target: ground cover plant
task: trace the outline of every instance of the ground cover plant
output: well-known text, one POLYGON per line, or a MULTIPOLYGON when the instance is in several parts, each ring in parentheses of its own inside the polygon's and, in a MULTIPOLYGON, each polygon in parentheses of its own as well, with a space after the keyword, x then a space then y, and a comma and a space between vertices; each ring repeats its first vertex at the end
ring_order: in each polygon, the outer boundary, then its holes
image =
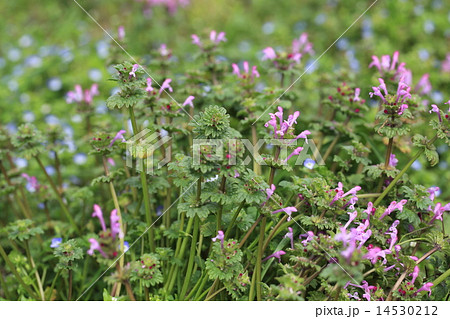
POLYGON ((450 94, 449 5, 442 1, 276 1, 214 1, 214 7, 202 0, 134 1, 117 0, 93 4, 86 2, 60 3, 45 1, 33 12, 22 9, 30 5, 26 0, 0 4, 0 8, 18 13, 0 21, 2 36, 0 54, 0 146, 0 299, 5 300, 353 300, 448 300, 450 287, 448 157, 450 118, 450 94))

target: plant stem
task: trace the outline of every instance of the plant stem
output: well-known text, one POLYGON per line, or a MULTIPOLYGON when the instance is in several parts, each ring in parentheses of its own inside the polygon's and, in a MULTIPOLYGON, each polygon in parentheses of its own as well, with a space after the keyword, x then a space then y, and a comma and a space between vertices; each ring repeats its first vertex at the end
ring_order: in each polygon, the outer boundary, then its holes
POLYGON ((228 238, 229 235, 236 220, 239 215, 240 212, 245 204, 245 201, 246 200, 242 201, 240 205, 235 212, 229 225, 225 233, 224 237, 227 238, 228 238))
POLYGON ((386 152, 385 161, 385 169, 388 169, 390 166, 390 157, 392 153, 393 147, 393 142, 394 138, 392 137, 390 138, 389 139, 388 144, 386 152))
POLYGON ((226 288, 224 287, 223 287, 217 291, 205 299, 205 301, 209 301, 210 300, 226 288))
POLYGON ((324 163, 329 156, 334 148, 340 137, 340 133, 338 133, 333 140, 327 149, 323 157, 323 158, 324 163))
POLYGON ((449 276, 450 276, 450 269, 449 269, 446 271, 436 279, 433 282, 433 288, 440 284, 443 281, 449 276))
MULTIPOLYGON (((72 295, 72 290, 73 278, 73 274, 71 269, 68 270, 69 280, 69 284, 68 297, 68 301, 71 301, 72 295)), ((69 267, 71 264, 71 262, 69 262, 69 267)))
MULTIPOLYGON (((255 158, 255 154, 252 154, 253 158, 253 171, 254 171, 256 175, 261 175, 261 167, 257 162, 255 158)), ((258 140, 257 135, 256 126, 254 125, 251 126, 252 139, 253 147, 256 145, 258 140)))
POLYGON ((30 252, 29 244, 28 240, 25 240, 24 243, 25 249, 27 256, 28 260, 30 263, 30 265, 34 272, 37 282, 42 301, 45 301, 45 295, 43 289, 42 283, 40 278, 39 273, 30 252))
POLYGON ((395 290, 396 291, 401 284, 405 278, 408 272, 408 270, 407 270, 402 273, 402 274, 398 279, 389 293, 386 299, 386 301, 392 301, 392 297, 395 290))
POLYGON ((186 272, 186 276, 183 285, 181 292, 179 297, 181 301, 183 301, 185 296, 191 279, 193 266, 195 255, 195 253, 198 237, 199 224, 200 220, 197 214, 194 218, 194 225, 193 236, 191 244, 189 259, 187 268, 186 272))
POLYGON ((247 232, 243 238, 240 242, 238 247, 239 249, 243 247, 244 244, 248 238, 254 230, 258 224, 261 220, 263 216, 264 215, 260 215, 247 232))
POLYGON ((256 288, 257 300, 260 301, 262 300, 262 296, 261 275, 261 268, 262 258, 264 251, 264 243, 265 227, 267 218, 265 215, 262 219, 260 227, 260 232, 258 246, 258 250, 257 259, 255 267, 256 271, 256 288))
MULTIPOLYGON (((221 226, 223 209, 223 205, 220 205, 217 216, 216 227, 217 233, 220 229, 221 231, 221 226)), ((223 194, 225 193, 226 183, 226 178, 227 177, 223 176, 221 182, 219 190, 220 193, 223 194)))
MULTIPOLYGON (((150 203, 148 189, 148 185, 146 175, 146 165, 143 165, 143 169, 140 173, 141 182, 142 186, 142 191, 144 199, 144 202, 146 217, 147 226, 150 227, 148 232, 150 251, 153 252, 155 251, 154 231, 152 227, 153 222, 151 213, 150 208, 150 203)), ((134 134, 137 134, 138 130, 137 123, 135 118, 134 109, 130 106, 129 111, 130 117, 134 134)))
POLYGON ((39 165, 41 169, 44 173, 52 189, 55 194, 58 201, 66 217, 75 229, 78 234, 80 234, 80 231, 74 220, 71 215, 67 207, 64 203, 60 193, 57 188, 57 187, 52 179, 47 172, 42 162, 38 156, 34 156, 39 165))
POLYGON ((31 297, 37 300, 39 299, 39 298, 27 284, 23 281, 21 277, 16 270, 15 266, 14 265, 10 260, 8 256, 3 248, 1 244, 0 245, 0 255, 1 255, 21 286, 26 290, 31 297))
MULTIPOLYGON (((374 203, 373 205, 376 206, 380 203, 383 199, 395 185, 398 181, 411 166, 421 155, 424 151, 424 148, 421 148, 415 155, 399 173, 387 187, 374 203)), ((435 140, 436 142, 437 136, 436 134, 426 145, 430 145, 433 144, 435 140)))

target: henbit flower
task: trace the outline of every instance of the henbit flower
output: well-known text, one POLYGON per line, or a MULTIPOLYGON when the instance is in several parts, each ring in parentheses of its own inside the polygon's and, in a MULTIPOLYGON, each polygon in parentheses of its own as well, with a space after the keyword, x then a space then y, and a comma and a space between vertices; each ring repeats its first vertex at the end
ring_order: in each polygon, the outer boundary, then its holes
POLYGON ((311 42, 308 42, 308 35, 305 31, 305 33, 302 33, 298 39, 294 39, 292 43, 292 52, 294 53, 307 54, 305 53, 314 54, 313 46, 311 42))
POLYGON ((158 51, 162 57, 170 56, 171 52, 167 47, 167 45, 163 43, 163 45, 162 43, 158 49, 158 51))
POLYGON ((387 72, 395 70, 397 62, 398 62, 399 53, 400 52, 396 51, 393 54, 392 58, 392 62, 391 64, 391 59, 389 55, 383 55, 381 58, 381 62, 380 59, 376 56, 372 56, 372 61, 369 65, 369 69, 370 68, 374 66, 377 68, 381 75, 384 75, 385 72, 387 72))
POLYGON ((115 166, 116 164, 114 160, 114 159, 109 157, 108 159, 107 157, 107 161, 111 166, 115 166))
POLYGON ((283 161, 287 163, 290 158, 294 156, 299 155, 304 148, 303 147, 299 147, 297 148, 283 161))
POLYGON ((423 75, 417 84, 415 88, 416 93, 420 95, 425 95, 431 92, 432 91, 432 87, 430 82, 429 79, 429 74, 427 73, 423 75))
POLYGON ((393 224, 389 228, 389 232, 387 232, 384 234, 390 235, 391 238, 389 250, 393 251, 392 250, 393 248, 398 239, 398 235, 397 237, 398 232, 397 228, 396 228, 400 222, 399 220, 395 220, 393 224))
POLYGON ((217 32, 214 30, 213 29, 210 33, 210 40, 215 43, 218 43, 222 41, 222 42, 226 42, 225 33, 226 32, 220 32, 218 35, 217 32))
POLYGON ((190 96, 187 98, 186 99, 182 105, 183 106, 189 105, 192 108, 194 108, 194 105, 192 101, 196 98, 194 96, 190 96))
POLYGON ((434 215, 433 216, 429 223, 430 225, 435 220, 439 220, 443 221, 443 213, 446 211, 450 211, 450 203, 449 203, 444 206, 443 207, 441 203, 437 203, 432 211, 434 215))
MULTIPOLYGON (((406 100, 411 98, 410 87, 404 82, 402 77, 399 81, 397 90, 396 95, 395 103, 400 106, 398 111, 400 116, 407 107, 407 104, 404 103, 406 100)), ((375 95, 381 98, 384 103, 390 103, 386 99, 388 93, 385 82, 382 78, 378 78, 380 85, 377 87, 372 87, 373 92, 369 92, 371 99, 375 95)))
POLYGON ((442 62, 441 66, 441 70, 444 72, 450 72, 450 54, 449 52, 446 56, 446 59, 442 62))
POLYGON ((138 64, 134 64, 132 67, 132 69, 129 73, 131 79, 131 75, 133 77, 137 77, 136 76, 135 72, 139 69, 139 65, 138 64))
POLYGON ((283 208, 272 212, 272 214, 275 214, 283 211, 284 212, 288 215, 287 221, 289 221, 293 218, 291 216, 292 212, 297 212, 297 209, 294 207, 285 207, 287 208, 283 208))
POLYGON ((386 264, 387 261, 386 256, 387 254, 391 254, 392 253, 391 250, 387 249, 383 250, 381 248, 377 247, 373 247, 373 248, 369 250, 369 252, 365 255, 362 257, 369 260, 374 264, 378 261, 379 258, 383 258, 383 260, 382 264, 386 264))
POLYGON ((125 30, 124 26, 119 26, 118 29, 118 37, 119 41, 123 41, 125 37, 125 30))
POLYGON ((278 56, 272 47, 267 47, 262 51, 263 53, 262 61, 263 60, 272 60, 276 58, 278 56))
POLYGON ((102 211, 99 205, 95 204, 93 206, 94 212, 92 213, 92 217, 97 217, 99 220, 103 231, 106 231, 106 227, 102 212, 102 211))
POLYGON ((167 78, 169 79, 166 79, 163 83, 160 88, 159 93, 160 94, 167 89, 168 89, 169 92, 173 92, 173 90, 171 86, 170 85, 170 84, 172 80, 173 79, 167 78))
POLYGON ((431 201, 434 201, 435 197, 439 195, 436 195, 436 193, 439 194, 440 192, 440 188, 436 186, 435 186, 428 188, 427 192, 428 191, 430 194, 430 196, 429 197, 431 201))
POLYGON ((34 176, 29 176, 28 174, 24 173, 22 173, 21 176, 27 180, 27 183, 26 187, 28 191, 32 193, 37 192, 39 192, 41 186, 37 180, 38 179, 34 176))
POLYGON ((368 301, 370 301, 371 294, 371 290, 376 290, 376 287, 371 285, 370 287, 367 281, 362 281, 362 285, 357 285, 350 282, 352 281, 349 281, 344 287, 346 290, 349 285, 355 287, 362 289, 365 291, 365 295, 364 293, 363 296, 368 301))
POLYGON ((212 238, 212 241, 215 242, 218 240, 220 240, 221 244, 221 248, 224 249, 224 237, 225 239, 224 232, 220 230, 219 229, 218 234, 216 237, 212 238))
POLYGON ((268 188, 265 190, 267 195, 266 201, 272 196, 276 188, 277 187, 273 184, 271 184, 270 188, 268 188))
POLYGON ((362 299, 359 298, 359 296, 358 292, 354 292, 354 293, 353 295, 349 293, 346 295, 350 298, 352 298, 358 300, 358 301, 362 299))
POLYGON ((252 83, 256 77, 257 78, 261 76, 257 70, 257 66, 253 66, 250 73, 250 69, 248 61, 244 61, 243 63, 243 67, 244 73, 241 74, 240 69, 238 65, 234 63, 232 65, 233 70, 233 74, 235 74, 240 78, 245 79, 249 79, 252 83))
POLYGON ((357 102, 361 100, 360 97, 360 88, 355 88, 355 92, 354 90, 355 94, 353 100, 353 101, 357 102))
POLYGON ((307 238, 300 243, 302 243, 304 247, 306 247, 308 243, 309 242, 313 240, 314 240, 315 235, 312 231, 308 231, 306 232, 308 233, 299 235, 299 239, 301 239, 301 237, 305 237, 307 238))
POLYGON ((52 248, 56 248, 59 247, 59 246, 62 242, 62 238, 52 238, 50 247, 52 248))
POLYGON ((91 245, 90 244, 90 249, 86 252, 90 255, 93 255, 95 250, 99 251, 99 252, 104 258, 108 258, 107 254, 101 249, 101 246, 97 240, 93 238, 90 238, 89 241, 91 245))
POLYGON ((349 214, 349 219, 347 223, 345 224, 344 229, 348 229, 347 228, 353 221, 356 217, 357 217, 358 213, 356 210, 352 212, 347 212, 348 216, 349 214))
POLYGON ((316 163, 314 160, 310 159, 306 159, 303 164, 306 168, 311 169, 309 170, 313 169, 316 163))
POLYGON ((368 204, 367 209, 363 211, 363 212, 367 214, 367 219, 369 219, 371 215, 373 215, 375 212, 375 208, 374 210, 373 204, 372 202, 368 202, 368 204))
POLYGON ((271 258, 277 258, 279 263, 280 261, 281 263, 281 256, 287 253, 282 250, 279 251, 277 251, 267 257, 261 261, 263 261, 263 262, 271 258))
POLYGON ((124 130, 119 130, 116 134, 114 138, 111 141, 109 145, 110 148, 114 143, 115 141, 120 140, 123 142, 126 142, 126 140, 123 135, 124 134, 127 132, 124 130))
POLYGON ((419 272, 420 270, 418 266, 415 266, 413 272, 408 276, 412 276, 412 280, 411 280, 410 284, 413 285, 415 281, 419 274, 419 272))
POLYGON ((399 202, 394 201, 393 200, 385 211, 380 217, 379 220, 380 220, 389 215, 394 211, 396 210, 403 211, 403 207, 407 202, 408 201, 404 199, 399 202))
POLYGON ((330 203, 330 206, 340 199, 344 198, 349 195, 352 194, 354 198, 356 196, 356 192, 357 192, 362 189, 361 188, 360 186, 357 186, 348 191, 349 192, 344 193, 343 188, 343 184, 340 182, 338 182, 338 186, 335 190, 336 194, 333 199, 330 203))
POLYGON ((293 229, 290 227, 288 227, 288 234, 287 232, 284 236, 284 238, 289 238, 290 240, 291 245, 291 249, 294 249, 293 233, 293 229))
POLYGON ((396 154, 392 154, 390 155, 389 166, 396 167, 397 163, 398 165, 398 160, 395 155, 396 154))
POLYGON ((193 34, 191 35, 192 41, 192 43, 200 47, 202 47, 202 44, 199 37, 195 34, 193 34))
POLYGON ((147 87, 145 88, 146 92, 150 93, 151 92, 155 89, 151 86, 152 84, 152 80, 151 78, 147 78, 146 83, 147 83, 147 87))
POLYGON ((117 234, 119 236, 119 238, 123 238, 124 235, 121 230, 120 225, 120 219, 117 213, 117 210, 115 209, 111 211, 110 218, 110 222, 111 234, 114 239, 115 239, 117 234))
POLYGON ((428 112, 431 113, 433 112, 438 114, 439 122, 442 122, 442 119, 440 109, 436 106, 438 105, 432 104, 431 106, 431 110, 428 112))
POLYGON ((360 242, 359 247, 358 245, 357 249, 361 249, 365 243, 371 236, 372 235, 372 231, 370 229, 365 232, 362 232, 357 238, 360 242))
POLYGON ((434 284, 432 282, 428 282, 426 283, 419 289, 418 289, 414 295, 417 295, 419 292, 424 291, 428 291, 429 293, 429 297, 431 297, 431 288, 434 284))

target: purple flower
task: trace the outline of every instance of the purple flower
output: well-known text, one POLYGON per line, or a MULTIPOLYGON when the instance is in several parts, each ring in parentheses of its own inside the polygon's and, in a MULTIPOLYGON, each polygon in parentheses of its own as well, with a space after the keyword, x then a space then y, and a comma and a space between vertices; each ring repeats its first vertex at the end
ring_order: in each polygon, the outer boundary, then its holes
POLYGON ((170 84, 172 80, 173 79, 167 78, 169 79, 166 79, 163 83, 160 88, 159 93, 160 94, 167 89, 170 91, 168 92, 173 92, 173 90, 171 86, 170 85, 170 84))
POLYGON ((147 87, 144 89, 149 93, 151 92, 155 89, 151 86, 152 84, 152 80, 151 78, 147 78, 146 83, 147 83, 147 87))
POLYGON ((419 292, 424 291, 428 291, 429 293, 429 298, 431 295, 431 288, 433 285, 433 283, 432 282, 428 282, 426 283, 419 289, 418 289, 414 295, 417 295, 419 292))
POLYGON ((293 229, 290 227, 288 227, 288 233, 285 234, 284 238, 289 238, 290 240, 291 245, 291 249, 294 249, 293 233, 293 229))
POLYGON ((102 212, 102 211, 99 205, 95 204, 93 206, 94 212, 92 213, 92 217, 97 217, 99 220, 103 231, 106 231, 106 227, 102 212))
POLYGON ((393 200, 385 211, 380 217, 379 219, 381 220, 382 219, 393 212, 395 210, 403 211, 403 207, 407 202, 408 201, 404 199, 399 202, 394 201, 393 200))
POLYGON ((90 249, 86 252, 90 255, 93 255, 95 250, 99 251, 99 252, 104 258, 108 258, 107 254, 102 250, 100 245, 98 241, 96 239, 92 238, 90 238, 89 241, 91 245, 90 244, 90 249))
POLYGON ((444 72, 450 72, 450 54, 449 52, 446 56, 446 59, 442 62, 441 66, 441 70, 444 72))
POLYGON ((398 233, 397 228, 396 228, 400 222, 399 220, 395 220, 393 224, 389 228, 389 232, 384 233, 387 234, 391 237, 389 250, 391 250, 391 252, 393 248, 398 239, 397 235, 398 233))
POLYGON ((139 69, 139 65, 138 64, 134 64, 132 67, 132 69, 129 73, 130 77, 133 76, 131 77, 136 77, 136 76, 135 72, 139 69))
POLYGON ((395 155, 396 154, 391 154, 390 156, 389 165, 393 167, 396 167, 397 163, 398 165, 398 160, 395 155))
POLYGON ((354 292, 354 293, 353 295, 349 293, 346 295, 350 298, 352 298, 358 300, 358 301, 362 299, 359 298, 359 296, 358 292, 354 292))
POLYGON ((83 102, 89 105, 91 105, 93 100, 93 97, 99 95, 98 86, 98 84, 93 84, 90 89, 87 89, 83 91, 82 87, 79 85, 75 85, 75 90, 73 91, 69 91, 66 96, 66 101, 68 104, 75 103, 83 103, 83 102))
POLYGON ((371 290, 375 290, 377 288, 374 286, 369 286, 368 282, 366 281, 362 281, 362 285, 357 285, 353 284, 349 281, 344 287, 345 290, 349 285, 355 287, 359 288, 364 290, 363 298, 366 298, 367 301, 370 301, 371 295, 371 290))
POLYGON ((123 136, 126 132, 125 130, 121 130, 117 132, 115 136, 111 141, 109 145, 110 148, 114 143, 117 140, 121 140, 122 142, 126 142, 125 138, 123 136))
POLYGON ((383 55, 381 58, 381 62, 380 59, 376 56, 372 56, 372 61, 369 65, 369 69, 370 68, 374 66, 377 68, 381 75, 383 75, 387 72, 389 72, 395 70, 397 62, 398 62, 399 53, 400 52, 396 51, 393 53, 392 60, 392 64, 391 61, 391 57, 388 55, 383 55))
POLYGON ((125 37, 125 30, 124 26, 119 26, 118 29, 118 37, 119 41, 123 41, 125 37))
POLYGON ((303 164, 306 168, 311 169, 313 169, 316 163, 314 160, 310 159, 306 159, 303 164))
POLYGON ((110 218, 110 222, 111 234, 114 239, 116 238, 116 235, 119 235, 119 238, 123 238, 123 234, 120 227, 120 219, 118 215, 117 214, 117 210, 115 209, 111 211, 110 218))
POLYGON ((344 193, 343 188, 343 184, 340 182, 338 182, 338 186, 335 190, 336 194, 333 199, 330 203, 330 206, 340 199, 344 198, 351 194, 354 197, 356 197, 356 193, 362 188, 360 186, 356 186, 347 192, 344 193))
POLYGON ((221 248, 224 249, 224 232, 220 230, 219 229, 218 234, 216 237, 212 238, 212 241, 215 242, 218 240, 220 240, 221 244, 221 248))
POLYGON ((224 42, 226 41, 225 34, 225 32, 220 32, 218 35, 217 32, 214 30, 213 29, 210 33, 210 40, 215 43, 224 42))
POLYGON ((200 47, 202 46, 202 44, 199 37, 195 34, 193 34, 191 35, 192 41, 192 43, 200 47))
POLYGON ((182 105, 183 106, 189 105, 190 107, 194 108, 194 105, 192 101, 196 98, 194 96, 190 96, 187 98, 186 99, 182 105))
POLYGON ((28 191, 32 193, 37 192, 40 190, 41 186, 37 180, 38 179, 34 176, 29 176, 28 174, 24 173, 22 173, 21 176, 27 180, 27 185, 26 187, 28 191))
POLYGON ((305 247, 307 246, 310 241, 314 240, 315 234, 311 231, 309 231, 305 234, 301 234, 299 237, 300 240, 302 236, 307 238, 301 242, 304 246, 305 247))
POLYGON ((158 49, 159 54, 163 57, 165 57, 171 55, 171 51, 167 48, 167 45, 163 43, 163 45, 162 43, 158 49))
POLYGON ((426 73, 421 78, 415 88, 416 93, 420 95, 425 95, 431 92, 432 88, 431 84, 429 80, 429 75, 430 74, 426 73))
POLYGON ((360 96, 360 88, 355 88, 355 92, 354 90, 355 94, 353 100, 353 101, 357 102, 361 100, 359 96, 360 96))
POLYGON ((357 217, 358 213, 356 210, 352 212, 347 212, 348 216, 349 214, 349 219, 347 223, 345 224, 344 229, 348 229, 347 228, 353 221, 356 217, 357 217))
POLYGON ((383 260, 382 264, 386 264, 387 260, 386 259, 386 255, 392 253, 391 250, 387 249, 383 250, 381 248, 377 247, 373 247, 373 248, 369 250, 369 251, 363 258, 370 260, 373 263, 371 264, 375 264, 379 258, 382 258, 383 260))
POLYGON ((244 61, 243 64, 243 73, 240 72, 240 69, 238 65, 233 63, 232 66, 233 70, 233 74, 236 74, 239 78, 244 79, 249 79, 252 84, 254 80, 254 79, 260 77, 260 75, 258 71, 256 66, 253 66, 250 72, 250 69, 248 61, 244 61))
POLYGON ((276 58, 277 56, 273 48, 271 47, 267 47, 261 52, 263 52, 263 56, 262 60, 272 60, 276 58))
POLYGON ((297 209, 294 207, 285 207, 287 208, 283 208, 272 212, 272 214, 275 214, 283 211, 284 212, 288 215, 287 221, 289 221, 293 218, 291 216, 292 212, 297 212, 297 209))
POLYGON ((443 213, 446 211, 450 211, 450 203, 449 203, 444 206, 443 207, 441 203, 437 203, 434 208, 433 211, 433 216, 429 223, 431 224, 435 220, 443 220, 443 213))
POLYGON ((410 275, 409 273, 409 276, 412 276, 411 285, 413 285, 415 281, 419 274, 420 269, 419 268, 418 266, 415 266, 413 271, 410 275))
POLYGON ((266 201, 272 196, 276 188, 277 187, 273 184, 271 184, 270 188, 268 188, 265 190, 267 195, 266 201))
POLYGON ((298 147, 283 161, 287 163, 288 160, 292 157, 300 154, 300 153, 303 149, 303 147, 298 147))
POLYGON ((440 109, 436 106, 438 105, 432 104, 431 106, 431 110, 428 112, 431 113, 433 112, 438 114, 439 122, 442 122, 442 119, 440 109))
POLYGON ((434 201, 435 197, 439 195, 435 195, 440 193, 440 188, 436 186, 434 186, 427 189, 429 190, 427 190, 430 194, 430 196, 429 197, 431 201, 434 201))
POLYGON ((300 53, 301 55, 309 53, 310 54, 314 54, 313 46, 311 42, 308 42, 308 34, 306 33, 302 33, 298 39, 294 39, 292 43, 292 52, 295 53, 300 53))
POLYGON ((282 250, 278 251, 277 251, 270 255, 264 259, 263 258, 263 262, 271 258, 277 258, 279 263, 280 261, 281 263, 281 256, 285 254, 287 254, 282 250))
POLYGON ((50 247, 52 248, 56 248, 59 247, 59 246, 62 242, 62 238, 52 238, 50 247))

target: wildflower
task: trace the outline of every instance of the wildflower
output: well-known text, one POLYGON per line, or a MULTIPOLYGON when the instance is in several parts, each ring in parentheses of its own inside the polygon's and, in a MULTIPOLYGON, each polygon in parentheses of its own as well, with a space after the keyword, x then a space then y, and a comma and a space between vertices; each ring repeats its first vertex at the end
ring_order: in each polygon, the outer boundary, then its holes
POLYGON ((272 60, 276 58, 277 56, 273 48, 271 47, 267 47, 261 52, 263 52, 263 56, 262 60, 272 60))
POLYGON ((92 217, 97 217, 99 220, 103 231, 106 231, 106 227, 102 212, 102 211, 99 205, 95 204, 93 206, 94 212, 92 213, 92 217))
POLYGON ((191 36, 192 40, 192 43, 200 47, 202 46, 200 45, 202 45, 200 40, 198 36, 196 34, 192 34, 191 36))
POLYGON ((419 272, 420 270, 418 266, 415 266, 413 272, 408 276, 412 276, 412 280, 411 280, 410 284, 413 285, 415 281, 419 274, 419 272))
POLYGON ((95 250, 99 251, 99 252, 104 258, 108 258, 107 254, 103 251, 99 243, 96 239, 92 238, 90 238, 89 241, 91 245, 90 244, 90 249, 86 252, 90 255, 93 255, 95 250))
POLYGON ((306 159, 303 164, 306 168, 311 169, 313 169, 316 163, 314 160, 310 159, 306 159))
POLYGON ((128 251, 130 247, 128 242, 126 241, 124 241, 124 252, 127 252, 128 251))
POLYGON ((425 95, 431 92, 432 88, 431 84, 429 80, 429 74, 427 73, 423 75, 417 84, 415 88, 416 93, 420 95, 425 95))
POLYGON ((371 296, 371 292, 372 290, 376 292, 377 288, 376 286, 369 286, 368 282, 366 281, 362 281, 362 285, 359 285, 353 284, 349 281, 344 287, 346 290, 349 285, 355 287, 359 288, 364 290, 363 298, 366 298, 367 301, 370 301, 371 296))
POLYGON ((444 72, 450 72, 450 54, 449 52, 446 56, 446 59, 442 62, 441 69, 444 72))
POLYGON ((381 248, 377 247, 373 247, 373 248, 369 250, 369 252, 365 255, 362 257, 369 260, 374 264, 378 261, 379 258, 382 258, 383 260, 382 264, 386 264, 387 260, 386 259, 386 255, 392 253, 391 250, 387 249, 383 250, 381 248))
POLYGON ((52 238, 50 247, 52 248, 56 248, 59 247, 59 246, 62 242, 62 238, 52 238))
POLYGON ((110 148, 114 143, 115 141, 120 140, 123 142, 126 142, 125 138, 123 136, 126 132, 125 130, 121 130, 117 132, 115 136, 111 141, 109 145, 110 148))
POLYGON ((125 30, 124 26, 119 26, 118 29, 118 37, 119 41, 123 41, 125 37, 125 30))
POLYGON ((166 79, 163 83, 160 88, 159 93, 160 94, 167 89, 170 91, 168 92, 173 92, 173 90, 171 86, 170 85, 170 84, 172 80, 173 79, 167 78, 169 79, 166 79))
POLYGON ((280 261, 281 263, 281 256, 285 254, 287 254, 282 250, 278 251, 277 251, 270 255, 264 259, 262 260, 265 261, 271 258, 277 258, 279 263, 280 261))
POLYGON ((361 249, 367 240, 371 237, 372 233, 372 231, 370 229, 365 232, 361 232, 359 236, 358 234, 357 240, 361 241, 360 242, 359 247, 358 245, 357 249, 361 249))
POLYGON ((393 248, 398 239, 397 235, 398 233, 397 228, 396 228, 400 222, 399 220, 395 220, 393 224, 389 228, 389 232, 384 233, 390 235, 391 238, 389 250, 391 250, 391 252, 393 248))
POLYGON ((418 289, 414 295, 417 295, 419 292, 424 291, 428 291, 429 293, 429 298, 431 295, 431 288, 433 285, 433 283, 429 282, 425 283, 420 289, 418 289))
POLYGON ((182 105, 183 106, 189 105, 190 107, 194 108, 194 105, 192 101, 196 98, 193 96, 189 96, 184 102, 182 105))
POLYGON ((146 83, 147 83, 147 87, 145 88, 146 92, 150 93, 151 92, 155 89, 150 85, 152 84, 152 80, 151 78, 147 78, 146 83))
POLYGON ((428 188, 427 192, 428 191, 430 194, 430 196, 429 197, 431 201, 434 201, 435 197, 440 195, 436 195, 439 194, 440 194, 440 188, 436 186, 435 186, 428 188))
POLYGON ((218 43, 222 41, 224 42, 226 41, 225 36, 225 32, 220 32, 218 35, 217 32, 214 30, 213 29, 210 33, 210 40, 215 43, 218 43))
POLYGON ((257 66, 252 66, 251 71, 250 73, 250 69, 248 61, 244 61, 243 64, 243 69, 244 73, 241 74, 240 69, 238 65, 234 63, 232 65, 233 70, 233 74, 235 74, 240 78, 245 79, 249 79, 253 83, 254 79, 260 77, 260 75, 258 71, 257 70, 257 66))
POLYGON ((284 161, 287 163, 288 160, 292 157, 296 155, 299 155, 300 153, 303 149, 303 147, 299 147, 295 149, 284 161))
POLYGON ((309 231, 305 234, 303 234, 298 237, 301 239, 301 237, 306 237, 306 239, 301 242, 305 247, 307 246, 308 242, 312 241, 314 239, 315 235, 312 231, 309 231))
POLYGON ((98 86, 98 84, 93 84, 90 89, 83 90, 81 86, 82 85, 75 85, 75 90, 73 91, 69 91, 66 96, 66 103, 70 104, 75 103, 85 103, 89 105, 91 105, 93 100, 93 97, 99 95, 98 86))
POLYGON ((171 55, 171 51, 167 48, 167 45, 163 43, 164 44, 161 44, 158 50, 158 51, 162 57, 166 57, 171 55))
POLYGON ((273 184, 271 184, 270 188, 268 188, 265 190, 267 195, 266 201, 272 196, 276 188, 277 187, 273 184))
POLYGON ((377 68, 381 75, 384 75, 384 73, 394 71, 396 67, 397 61, 398 63, 399 52, 395 51, 392 56, 392 64, 391 61, 391 57, 388 55, 382 55, 381 60, 376 56, 372 56, 372 61, 369 65, 369 68, 372 68, 374 66, 377 68))
POLYGON ((116 238, 116 235, 119 235, 119 238, 123 238, 123 234, 120 227, 120 218, 117 214, 117 210, 115 209, 111 211, 110 218, 110 222, 111 234, 114 239, 116 238))
POLYGON ((358 212, 355 210, 356 211, 346 213, 349 215, 349 219, 347 223, 345 224, 344 229, 348 229, 347 228, 353 221, 357 216, 358 212))
POLYGON ((314 54, 313 46, 311 42, 308 42, 308 34, 306 33, 302 33, 298 39, 294 39, 292 43, 292 52, 295 53, 299 53, 302 55, 307 53, 312 54, 314 54))
POLYGON ((287 221, 289 221, 293 218, 291 216, 292 212, 297 212, 297 209, 294 207, 285 207, 287 208, 283 208, 272 212, 272 214, 275 214, 280 212, 283 211, 288 215, 287 221))
POLYGON ((129 73, 131 79, 131 75, 133 77, 137 77, 136 76, 135 72, 139 69, 139 65, 138 64, 134 64, 132 67, 132 69, 129 73))
POLYGON ((375 210, 374 206, 373 208, 373 204, 372 202, 368 202, 368 204, 367 209, 362 212, 367 213, 367 218, 369 219, 372 214, 374 214, 375 210))
POLYGON ((355 197, 356 196, 356 192, 357 192, 362 189, 361 188, 360 186, 357 186, 348 191, 349 192, 344 193, 343 188, 343 184, 340 182, 338 182, 338 186, 335 190, 336 194, 331 202, 330 201, 330 206, 334 204, 334 202, 338 201, 340 199, 344 198, 349 195, 351 194, 355 197))
MULTIPOLYGON (((443 213, 446 211, 450 211, 450 203, 449 203, 444 206, 443 207, 441 203, 437 203, 432 211, 434 215, 433 216, 429 223, 431 224, 434 220, 443 220, 443 213)), ((429 209, 430 211, 432 210, 430 209, 429 209)))
POLYGON ((294 249, 293 233, 293 229, 290 227, 288 227, 288 233, 285 234, 284 238, 289 238, 290 240, 291 245, 291 249, 294 249))
POLYGON ((26 187, 28 191, 32 193, 35 192, 39 192, 41 186, 37 180, 38 179, 34 176, 29 176, 28 174, 24 173, 22 173, 21 176, 27 180, 27 185, 26 187))
POLYGON ((396 154, 392 154, 390 155, 389 166, 396 167, 397 163, 398 165, 398 160, 395 155, 396 154))
POLYGON ((352 298, 358 300, 358 301, 362 299, 359 298, 359 296, 358 292, 354 292, 354 293, 353 295, 349 293, 346 295, 350 298, 352 298))
POLYGON ((107 157, 107 161, 111 166, 115 166, 116 164, 114 160, 114 159, 109 157, 108 159, 107 157))
MULTIPOLYGON (((268 113, 271 119, 265 124, 265 128, 271 126, 274 130, 274 134, 275 138, 279 138, 280 139, 284 137, 287 132, 293 125, 297 123, 297 119, 301 113, 298 111, 294 112, 294 114, 288 116, 288 120, 283 120, 283 115, 284 109, 278 106, 278 112, 272 113, 268 113), (278 128, 279 125, 279 130, 278 128)), ((307 135, 311 134, 311 131, 305 130, 293 139, 289 141, 289 145, 295 141, 300 138, 304 138, 307 144, 307 135)))
POLYGON ((403 211, 403 207, 407 202, 407 200, 403 199, 397 203, 396 201, 392 201, 388 207, 385 211, 380 217, 379 219, 381 220, 382 219, 396 210, 403 211))
POLYGON ((397 90, 396 94, 394 97, 395 99, 391 98, 388 93, 385 82, 382 78, 378 78, 380 85, 377 87, 372 87, 373 91, 369 93, 371 99, 375 95, 381 98, 385 104, 396 105, 400 105, 400 106, 397 112, 400 116, 404 111, 409 106, 404 103, 407 99, 411 98, 410 87, 405 83, 404 83, 403 79, 400 79, 397 90))
POLYGON ((224 249, 224 232, 220 230, 219 229, 218 234, 216 237, 212 238, 212 241, 215 242, 218 240, 220 240, 221 244, 221 248, 224 249))

